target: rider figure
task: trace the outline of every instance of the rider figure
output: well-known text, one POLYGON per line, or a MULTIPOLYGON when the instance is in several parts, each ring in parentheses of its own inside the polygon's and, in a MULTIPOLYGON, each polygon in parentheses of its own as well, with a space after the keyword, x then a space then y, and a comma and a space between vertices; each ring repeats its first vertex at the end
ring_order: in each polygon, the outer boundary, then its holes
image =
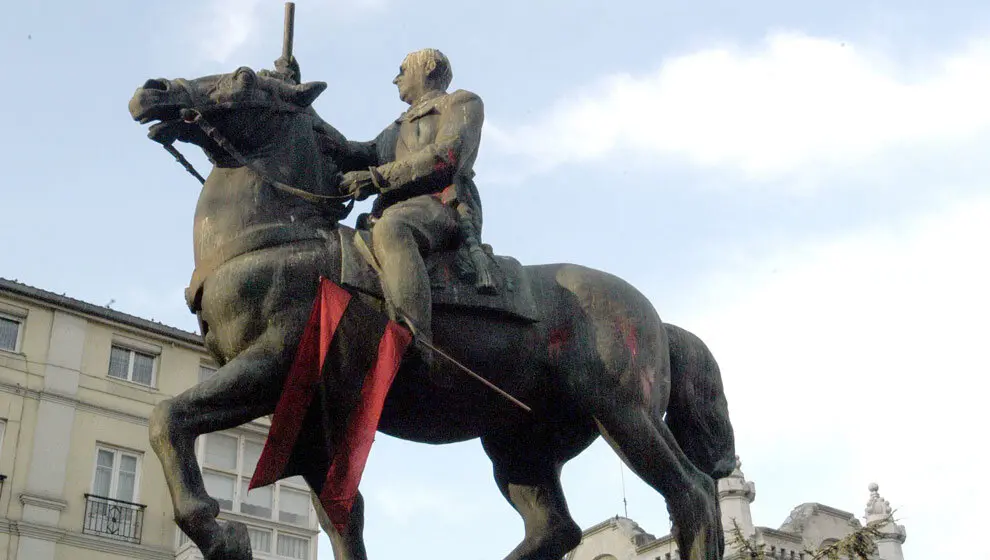
MULTIPOLYGON (((372 209, 372 248, 380 266, 385 290, 389 300, 420 341, 432 343, 432 304, 429 279, 423 255, 455 246, 461 241, 469 249, 479 291, 491 293, 496 289, 489 269, 489 256, 480 244, 482 213, 473 168, 478 151, 484 116, 482 100, 475 94, 464 90, 446 92, 453 77, 447 56, 435 49, 423 49, 406 56, 393 83, 397 86, 400 99, 411 106, 372 141, 333 143, 335 155, 346 173, 340 188, 361 200, 373 194, 379 195, 372 209)), ((276 62, 276 68, 298 80, 298 66, 281 60, 276 62)), ((432 352, 420 345, 420 356, 429 365, 433 359, 432 352)))

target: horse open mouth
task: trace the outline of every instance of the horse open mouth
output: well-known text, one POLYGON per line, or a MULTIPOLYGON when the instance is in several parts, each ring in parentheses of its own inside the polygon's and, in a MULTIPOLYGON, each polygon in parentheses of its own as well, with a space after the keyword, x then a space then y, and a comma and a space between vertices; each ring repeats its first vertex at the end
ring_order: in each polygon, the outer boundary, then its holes
POLYGON ((157 121, 168 122, 179 118, 181 109, 183 108, 182 104, 170 102, 159 98, 153 92, 149 94, 139 89, 129 104, 130 113, 133 119, 142 125, 157 121))
POLYGON ((158 122, 149 127, 148 138, 156 142, 164 144, 172 144, 181 137, 188 134, 190 125, 185 121, 181 119, 171 119, 158 122))
POLYGON ((129 111, 133 119, 141 124, 147 124, 157 120, 165 122, 179 118, 179 113, 184 106, 188 96, 170 86, 168 80, 162 79, 149 79, 139 88, 135 92, 128 105, 129 111))

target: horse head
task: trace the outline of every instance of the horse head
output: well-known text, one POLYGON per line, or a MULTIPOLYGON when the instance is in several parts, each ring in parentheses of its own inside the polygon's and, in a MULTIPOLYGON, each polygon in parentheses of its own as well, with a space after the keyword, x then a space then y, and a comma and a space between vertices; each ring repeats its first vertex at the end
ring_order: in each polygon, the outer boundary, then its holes
POLYGON ((154 123, 149 130, 149 138, 166 145, 178 140, 200 146, 215 164, 223 166, 237 166, 230 159, 230 146, 242 153, 252 154, 279 140, 278 132, 286 130, 286 117, 292 118, 311 111, 310 105, 328 86, 323 82, 309 82, 302 84, 292 84, 272 76, 264 71, 258 73, 247 67, 241 67, 231 73, 206 76, 194 79, 150 79, 137 89, 129 103, 129 110, 133 119, 142 124, 154 123), (216 138, 209 136, 199 120, 206 122, 230 143, 227 149, 219 145, 216 138))
POLYGON ((328 87, 325 82, 290 83, 264 70, 257 73, 248 67, 239 67, 235 72, 192 79, 148 79, 135 93, 128 104, 132 118, 142 124, 152 123, 148 137, 166 146, 175 155, 171 145, 178 140, 201 147, 215 167, 244 169, 248 172, 237 176, 221 175, 223 181, 250 181, 249 174, 260 175, 264 182, 316 205, 325 217, 337 222, 350 212, 353 201, 338 190, 341 175, 334 160, 322 154, 313 128, 318 116, 310 105, 328 87))

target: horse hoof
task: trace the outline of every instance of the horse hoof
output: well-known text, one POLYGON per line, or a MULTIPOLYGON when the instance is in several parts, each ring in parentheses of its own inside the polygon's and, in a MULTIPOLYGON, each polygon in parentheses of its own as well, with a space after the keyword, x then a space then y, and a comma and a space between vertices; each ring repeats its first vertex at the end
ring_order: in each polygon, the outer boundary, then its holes
POLYGON ((722 560, 724 553, 724 537, 721 525, 721 515, 718 501, 713 491, 715 485, 709 480, 703 481, 695 487, 681 495, 682 499, 676 503, 668 502, 668 507, 675 521, 670 532, 677 541, 680 557, 685 560, 722 560))
POLYGON ((230 521, 220 521, 221 528, 220 533, 209 553, 205 554, 205 560, 252 560, 252 551, 247 527, 242 523, 230 521))

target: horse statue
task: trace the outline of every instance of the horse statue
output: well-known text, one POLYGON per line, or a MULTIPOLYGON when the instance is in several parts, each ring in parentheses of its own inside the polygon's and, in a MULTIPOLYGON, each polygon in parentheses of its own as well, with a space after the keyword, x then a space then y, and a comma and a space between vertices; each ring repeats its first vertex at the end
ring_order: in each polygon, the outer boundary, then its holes
MULTIPOLYGON (((557 560, 580 543, 582 532, 569 513, 559 478, 562 466, 602 435, 636 475, 664 496, 682 559, 721 560, 724 548, 716 480, 729 475, 735 463, 734 438, 717 363, 702 341, 683 329, 663 323, 648 299, 625 281, 608 273, 573 264, 520 265, 516 283, 526 288, 536 321, 455 304, 435 308, 434 344, 531 407, 528 413, 468 378, 446 387, 403 363, 389 391, 377 430, 399 438, 435 445, 479 438, 493 463, 496 486, 525 521, 525 537, 506 560, 557 560)), ((163 467, 178 524, 209 560, 245 560, 252 558, 244 524, 218 521, 219 505, 205 489, 192 442, 202 434, 233 428, 274 412, 318 290, 318 278, 342 279, 347 241, 359 234, 339 222, 349 209, 338 189, 338 164, 321 149, 311 105, 327 86, 321 82, 293 84, 242 66, 232 73, 189 79, 150 79, 137 89, 128 106, 133 120, 151 125, 148 137, 168 145, 177 140, 199 146, 214 163, 198 198, 194 221, 195 275, 186 297, 199 320, 206 347, 221 366, 215 375, 155 407, 150 420, 150 441, 163 467)), ((359 494, 344 532, 325 523, 337 560, 366 559, 362 533, 364 504, 359 494)), ((334 371, 343 384, 365 372, 334 371)), ((432 368, 454 368, 447 360, 437 360, 432 368)))

